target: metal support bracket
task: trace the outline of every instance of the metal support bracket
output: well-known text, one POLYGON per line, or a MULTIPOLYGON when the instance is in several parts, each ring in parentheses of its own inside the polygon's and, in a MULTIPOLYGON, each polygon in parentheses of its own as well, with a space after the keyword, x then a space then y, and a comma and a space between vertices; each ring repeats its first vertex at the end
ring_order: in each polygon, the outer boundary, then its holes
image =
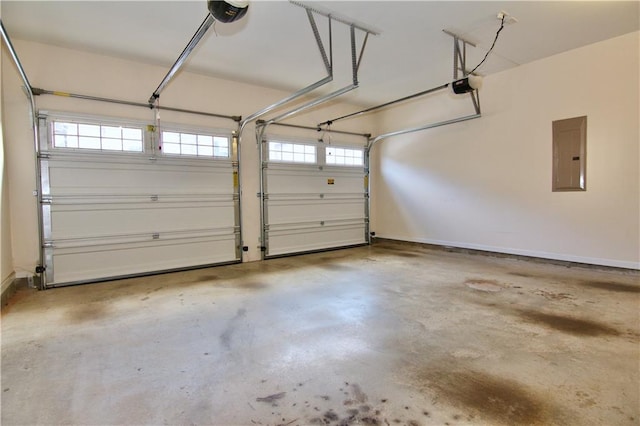
POLYGON ((443 30, 444 33, 450 36, 454 39, 453 62, 453 79, 454 81, 459 79, 459 72, 462 72, 463 77, 469 74, 468 70, 466 68, 466 49, 467 45, 474 47, 476 47, 476 44, 465 39, 452 32, 447 30, 443 30))
POLYGON ((239 133, 241 134, 243 129, 249 122, 253 121, 275 109, 280 107, 332 81, 333 79, 333 57, 332 34, 332 19, 330 16, 328 21, 329 41, 329 53, 328 57, 326 51, 311 9, 306 8, 308 18, 321 56, 328 76, 308 86, 299 90, 288 96, 258 111, 251 114, 242 120, 239 127, 239 133))
POLYGON ((366 43, 367 37, 365 37, 362 48, 359 54, 357 52, 355 31, 356 25, 351 23, 350 28, 350 39, 352 66, 352 84, 349 85, 316 99, 310 101, 265 122, 265 125, 276 123, 290 117, 303 111, 321 104, 344 94, 357 88, 359 84, 358 79, 358 71, 366 43))

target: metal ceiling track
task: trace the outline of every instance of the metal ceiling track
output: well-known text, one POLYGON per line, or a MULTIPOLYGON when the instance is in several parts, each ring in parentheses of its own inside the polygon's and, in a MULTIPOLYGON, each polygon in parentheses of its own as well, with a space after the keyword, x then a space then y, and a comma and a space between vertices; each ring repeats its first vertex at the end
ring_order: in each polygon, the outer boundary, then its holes
POLYGON ((200 115, 211 117, 227 119, 237 122, 241 121, 242 117, 212 113, 194 110, 184 109, 130 101, 108 98, 65 92, 48 90, 39 88, 32 88, 32 93, 35 95, 50 95, 87 100, 117 104, 154 109, 161 111, 169 111, 200 115))
POLYGON ((356 116, 361 115, 380 109, 399 103, 431 93, 447 88, 450 84, 448 83, 432 88, 410 95, 391 101, 355 112, 338 117, 318 124, 318 127, 326 125, 326 126, 330 126, 337 121, 338 121, 356 116))
MULTIPOLYGON (((460 117, 452 119, 410 128, 395 131, 382 134, 370 139, 367 148, 369 150, 380 141, 394 136, 421 131, 457 123, 474 119, 481 117, 481 113, 478 89, 469 93, 474 106, 475 114, 460 117)), ((442 30, 447 34, 453 37, 454 41, 453 60, 453 77, 455 82, 459 77, 459 72, 463 72, 463 78, 470 74, 466 68, 466 45, 476 46, 474 44, 448 31, 442 30)), ((433 89, 439 90, 449 85, 444 85, 433 89)), ((430 90, 421 93, 430 93, 430 90)))
POLYGON ((379 135, 371 139, 368 144, 367 149, 370 150, 374 144, 380 141, 391 137, 409 133, 411 133, 452 124, 470 120, 481 117, 480 112, 475 114, 469 115, 448 120, 446 120, 421 126, 395 131, 379 135))
MULTIPOLYGON (((385 133, 369 139, 367 150, 370 150, 374 144, 384 139, 400 135, 434 128, 470 120, 481 117, 481 111, 478 91, 475 90, 469 93, 474 106, 475 114, 438 122, 391 132, 385 133)), ((318 129, 322 126, 330 126, 337 121, 361 115, 409 100, 442 90, 450 86, 450 82, 438 86, 368 108, 352 113, 341 116, 318 124, 318 129)), ((442 31, 454 38, 453 63, 453 77, 454 81, 459 79, 460 71, 465 78, 470 73, 466 68, 466 46, 469 45, 475 48, 475 44, 462 38, 455 34, 446 30, 442 31)))
POLYGON ((189 56, 214 22, 216 20, 209 12, 206 17, 194 35, 178 58, 159 85, 148 100, 149 105, 153 105, 157 100, 159 98, 160 94, 175 75, 182 67, 189 56))
MULTIPOLYGON (((329 129, 323 129, 319 127, 313 127, 309 126, 299 125, 284 123, 272 123, 271 125, 284 127, 301 129, 306 130, 314 130, 318 132, 326 132, 331 133, 348 135, 355 136, 360 136, 364 137, 368 139, 372 136, 370 133, 362 133, 346 131, 337 130, 329 129)), ((257 126, 263 126, 267 123, 263 120, 257 120, 256 123, 257 126)))
POLYGON ((325 48, 316 23, 315 19, 311 10, 307 9, 307 16, 311 27, 320 53, 324 63, 327 76, 308 86, 303 88, 280 100, 246 117, 240 124, 240 134, 248 123, 255 120, 271 111, 280 107, 332 81, 333 79, 333 51, 332 28, 332 20, 330 17, 328 21, 329 45, 329 53, 328 57, 325 48))
POLYGON ((290 0, 290 3, 305 9, 311 25, 328 74, 325 78, 307 87, 296 92, 288 97, 246 117, 241 126, 241 130, 249 122, 300 97, 333 80, 332 20, 350 26, 353 83, 319 98, 315 99, 261 123, 264 126, 281 121, 307 109, 314 107, 348 92, 358 87, 358 80, 357 75, 369 34, 378 35, 379 31, 375 29, 354 21, 347 18, 320 8, 315 5, 311 6, 302 2, 290 0), (327 17, 329 24, 329 42, 330 54, 328 60, 312 13, 315 13, 327 17), (359 55, 356 54, 355 29, 365 32, 365 37, 359 55))
POLYGON ((310 108, 314 107, 344 94, 359 87, 358 77, 358 73, 364 50, 366 46, 369 34, 367 31, 359 54, 356 53, 355 24, 351 24, 350 30, 352 69, 352 83, 340 89, 310 101, 293 109, 266 121, 265 125, 272 124, 283 120, 310 108))
MULTIPOLYGON (((14 63, 24 85, 26 95, 29 101, 30 113, 32 127, 34 148, 36 156, 36 161, 35 165, 37 186, 41 181, 38 160, 40 150, 38 124, 36 113, 36 105, 32 87, 20 60, 1 19, 0 20, 0 30, 1 36, 14 63)), ((42 201, 42 192, 38 185, 37 194, 38 209, 37 210, 38 230, 39 244, 40 242, 38 265, 34 272, 40 275, 39 289, 44 289, 44 280, 42 276, 44 263, 43 226, 43 221, 42 210, 39 205, 42 201)))
MULTIPOLYGON (((335 122, 361 115, 387 107, 416 98, 448 88, 451 83, 446 83, 441 85, 387 102, 355 112, 331 119, 318 124, 318 126, 330 126, 335 122)), ((453 81, 458 80, 460 71, 465 76, 470 73, 466 70, 466 46, 469 45, 475 48, 475 44, 458 36, 450 31, 444 30, 442 31, 454 38, 454 49, 453 56, 454 60, 453 71, 453 81)), ((472 98, 476 112, 480 113, 479 99, 476 97, 476 93, 472 92, 472 98)))

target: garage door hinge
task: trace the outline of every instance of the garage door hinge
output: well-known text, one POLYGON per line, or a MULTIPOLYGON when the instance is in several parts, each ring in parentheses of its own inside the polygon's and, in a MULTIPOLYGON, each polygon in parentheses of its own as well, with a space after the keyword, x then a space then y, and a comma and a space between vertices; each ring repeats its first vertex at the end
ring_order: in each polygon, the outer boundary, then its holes
POLYGON ((41 200, 41 203, 44 204, 52 204, 53 201, 51 196, 43 196, 41 200))
POLYGON ((159 239, 160 239, 160 234, 158 233, 153 233, 152 235, 152 239, 156 240, 159 239))
POLYGON ((50 158, 50 154, 48 153, 39 153, 38 156, 39 159, 48 159, 50 158))

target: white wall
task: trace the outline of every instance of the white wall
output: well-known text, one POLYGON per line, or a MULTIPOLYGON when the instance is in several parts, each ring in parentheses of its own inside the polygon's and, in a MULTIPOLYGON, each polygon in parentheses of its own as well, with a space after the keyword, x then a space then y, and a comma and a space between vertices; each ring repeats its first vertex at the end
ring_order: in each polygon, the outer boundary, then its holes
MULTIPOLYGON (((473 121, 389 139, 378 144, 373 152, 372 189, 372 229, 381 237, 440 244, 607 265, 639 268, 639 205, 638 32, 521 66, 486 78, 482 92, 483 117, 473 121), (551 120, 588 115, 587 192, 551 193, 551 120)), ((167 68, 20 40, 12 40, 34 87, 145 102, 166 72, 167 68)), ((13 121, 15 117, 28 117, 25 106, 10 108, 3 109, 6 162, 9 184, 13 270, 32 272, 38 261, 37 210, 32 192, 35 188, 34 155, 29 130, 13 121)), ((161 103, 170 106, 245 116, 289 94, 285 92, 183 72, 162 92, 161 103)), ((371 116, 339 123, 341 129, 363 132, 387 131, 472 113, 471 101, 441 93, 371 116)), ((244 242, 250 249, 244 260, 259 260, 258 153, 252 125, 245 130, 242 145, 242 219, 244 242)), ((43 95, 38 98, 38 108, 153 120, 151 110, 43 95)), ((335 102, 297 117, 290 122, 310 125, 360 108, 335 102)), ((162 120, 194 125, 231 126, 235 123, 185 114, 162 112, 162 120)), ((291 134, 291 130, 272 127, 269 132, 291 134)), ((8 79, 17 80, 3 69, 3 88, 8 79)), ((313 131, 300 136, 315 137, 313 131)))
MULTIPOLYGON (((133 101, 145 103, 167 72, 167 68, 43 44, 13 39, 13 43, 32 85, 37 88, 133 101)), ((28 116, 25 107, 9 108, 4 118, 10 188, 14 268, 21 271, 33 271, 38 262, 37 208, 32 192, 36 187, 33 145, 30 134, 14 124, 13 117, 28 116)), ((231 115, 246 116, 289 95, 289 93, 190 73, 183 71, 173 79, 161 95, 160 105, 231 115)), ((250 261, 260 259, 260 242, 259 203, 258 156, 254 125, 245 128, 241 145, 242 221, 244 244, 250 247, 243 260, 250 261)), ((38 109, 142 119, 154 120, 154 113, 148 109, 45 95, 36 97, 38 109)), ((354 111, 359 108, 333 101, 324 106, 296 116, 293 123, 312 126, 328 118, 354 111)), ((196 115, 163 111, 161 121, 193 125, 236 129, 236 123, 229 120, 213 119, 196 115)), ((369 118, 347 124, 343 129, 361 132, 371 131, 373 120, 369 118)), ((316 131, 300 132, 270 126, 270 133, 297 134, 317 138, 316 131)))
MULTIPOLYGON (((17 236, 13 231, 14 224, 19 228, 24 225, 23 217, 16 211, 16 216, 12 218, 11 197, 11 192, 24 186, 25 176, 21 175, 11 176, 11 170, 18 171, 27 164, 34 168, 34 155, 12 157, 10 153, 10 145, 22 145, 28 152, 33 150, 34 143, 30 103, 24 88, 24 84, 6 45, 2 42, 1 65, 2 75, 1 106, 2 112, 1 119, 2 125, 0 153, 0 220, 1 225, 0 236, 0 275, 3 292, 15 276, 22 277, 32 274, 32 269, 26 270, 15 264, 16 245, 19 253, 22 247, 17 236)), ((35 211, 36 204, 30 187, 29 191, 30 197, 26 199, 25 208, 35 211)), ((26 180, 30 181, 27 175, 26 180)))
MULTIPOLYGON (((639 83, 639 36, 637 32, 554 56, 486 77, 481 92, 483 117, 472 121, 392 138, 379 143, 374 150, 372 175, 373 229, 381 237, 629 268, 640 268, 639 83), (552 156, 551 121, 587 115, 587 192, 551 192, 552 156)), ((470 101, 442 93, 380 114, 381 127, 387 131, 473 113, 470 101)))
MULTIPOLYGON (((4 118, 3 112, 5 99, 9 97, 7 94, 13 90, 5 85, 0 85, 0 192, 0 292, 3 293, 14 278, 14 274, 11 243, 11 228, 9 202, 9 189, 7 175, 7 169, 5 166, 5 154, 4 139, 5 127, 3 126, 4 118)), ((2 51, 0 55, 0 69, 3 76, 7 75, 16 74, 16 70, 11 68, 10 58, 7 56, 5 47, 3 43, 2 51)))

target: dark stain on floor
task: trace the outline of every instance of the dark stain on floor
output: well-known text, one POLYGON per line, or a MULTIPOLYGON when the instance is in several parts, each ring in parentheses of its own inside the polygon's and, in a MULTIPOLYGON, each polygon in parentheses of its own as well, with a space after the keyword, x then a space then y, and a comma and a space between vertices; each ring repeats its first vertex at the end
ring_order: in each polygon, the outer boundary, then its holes
POLYGON ((193 280, 196 282, 203 282, 214 281, 218 279, 218 277, 217 275, 209 274, 210 275, 205 275, 198 277, 197 277, 193 280))
POLYGON ((89 303, 73 307, 66 312, 66 317, 70 323, 82 323, 101 319, 109 315, 110 310, 105 303, 89 303))
POLYGON ((414 253, 408 252, 396 252, 395 255, 406 258, 415 258, 419 257, 419 255, 414 253))
POLYGON ((264 397, 260 397, 256 398, 257 403, 258 402, 273 403, 278 400, 284 398, 286 394, 286 392, 279 392, 281 393, 274 394, 264 397))
POLYGON ((587 280, 580 282, 581 285, 587 287, 604 290, 617 292, 636 293, 640 293, 640 286, 636 285, 603 281, 592 281, 587 280))
MULTIPOLYGON (((315 395, 319 400, 314 407, 308 400, 302 401, 286 402, 286 398, 295 398, 298 394, 287 394, 283 392, 257 398, 256 401, 269 404, 272 409, 271 415, 278 418, 274 421, 262 421, 250 420, 253 424, 265 426, 271 424, 285 426, 296 424, 343 426, 354 425, 370 425, 391 426, 391 420, 385 416, 385 412, 389 407, 387 398, 375 399, 384 405, 377 405, 373 403, 364 403, 370 399, 359 384, 345 382, 338 390, 346 397, 342 406, 334 406, 322 404, 335 400, 326 395, 315 395), (288 417, 277 410, 278 405, 296 407, 302 411, 288 417)), ((393 421, 413 426, 421 425, 420 421, 411 418, 417 413, 405 405, 406 413, 402 420, 393 421)), ((420 408, 417 412, 418 417, 424 411, 420 408)), ((255 409, 249 402, 249 407, 255 409)), ((264 379, 261 383, 265 383, 264 379)))
POLYGON ((381 250, 388 252, 388 254, 401 257, 410 258, 416 258, 421 256, 421 254, 416 252, 408 251, 404 248, 390 247, 385 247, 381 250))
POLYGON ((319 260, 325 262, 329 262, 334 261, 339 259, 343 259, 348 257, 348 255, 344 254, 339 254, 341 255, 333 254, 335 255, 331 255, 320 257, 319 260))
POLYGON ((524 319, 531 322, 543 325, 556 330, 580 336, 594 336, 607 335, 616 336, 620 334, 619 331, 609 326, 596 321, 554 314, 540 312, 535 310, 519 309, 515 311, 524 319))
POLYGON ((350 271, 354 269, 352 267, 340 264, 336 264, 328 263, 330 264, 325 264, 317 265, 320 267, 327 270, 336 271, 350 271))
POLYGON ((234 287, 239 288, 250 290, 256 290, 263 289, 268 287, 269 286, 261 282, 252 281, 248 281, 248 282, 243 281, 241 282, 234 282, 234 287))
POLYGON ((430 389, 436 392, 439 397, 456 406, 477 412, 482 416, 495 422, 512 425, 517 424, 534 424, 547 423, 546 404, 537 396, 515 381, 490 375, 486 373, 472 370, 456 371, 449 371, 445 368, 427 369, 419 375, 419 379, 430 389))
POLYGON ((536 275, 528 273, 522 272, 508 272, 509 276, 510 275, 527 278, 535 278, 536 276, 536 275))
POLYGON ((227 349, 231 349, 231 342, 232 338, 235 333, 239 321, 247 314, 247 310, 244 308, 239 309, 234 317, 230 319, 227 326, 219 338, 222 345, 227 349))
POLYGON ((539 289, 534 292, 534 294, 544 297, 548 300, 563 300, 567 299, 572 300, 576 298, 572 295, 568 293, 557 293, 549 291, 539 289))

